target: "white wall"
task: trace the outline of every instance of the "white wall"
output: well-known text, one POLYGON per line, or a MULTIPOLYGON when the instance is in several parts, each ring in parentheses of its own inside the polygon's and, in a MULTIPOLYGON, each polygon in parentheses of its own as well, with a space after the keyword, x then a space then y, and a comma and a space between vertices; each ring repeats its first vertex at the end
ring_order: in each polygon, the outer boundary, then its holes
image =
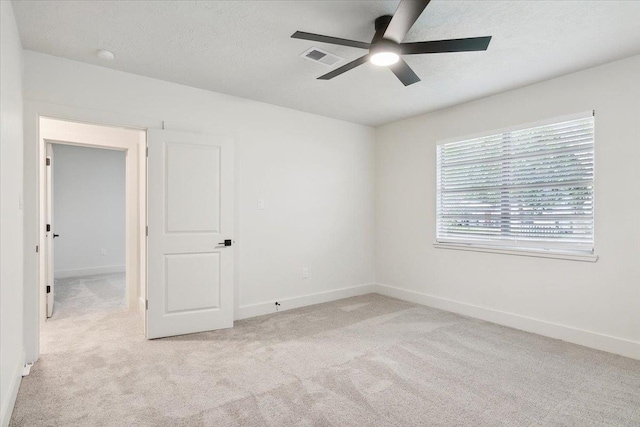
POLYGON ((23 213, 21 203, 23 188, 23 109, 22 88, 23 54, 11 3, 2 1, 0 7, 0 208, 0 425, 4 426, 8 424, 20 381, 24 359, 23 330, 23 213))
POLYGON ((376 143, 376 280, 381 285, 380 292, 460 312, 516 327, 640 358, 640 198, 640 55, 627 59, 418 117, 377 128, 376 143), (597 263, 592 263, 440 249, 433 248, 435 237, 436 142, 442 140, 594 109, 596 113, 595 155, 596 161, 595 213, 597 263))
MULTIPOLYGON (((35 111, 44 103, 66 106, 73 111, 84 111, 113 117, 112 123, 127 124, 150 123, 159 128, 164 120, 166 129, 223 134, 234 138, 236 145, 236 294, 237 318, 274 311, 274 300, 283 301, 283 308, 369 290, 374 280, 374 130, 367 127, 275 106, 102 68, 25 50, 25 95, 27 111, 35 111), (310 279, 301 279, 302 267, 310 268, 310 279), (265 210, 256 210, 259 196, 265 199, 265 210)), ((36 244, 37 217, 36 182, 36 136, 29 136, 25 141, 26 149, 25 216, 28 226, 26 237, 28 245, 36 244)), ((31 289, 37 279, 36 257, 30 257, 25 264, 26 286, 31 289)), ((33 134, 36 120, 29 114, 25 128, 28 136, 33 134)), ((27 347, 29 357, 34 350, 27 347)))
POLYGON ((125 152, 121 151, 57 144, 53 144, 53 150, 53 232, 61 236, 55 239, 54 262, 54 277, 68 277, 121 271, 125 271, 125 152), (106 251, 105 255, 100 254, 102 249, 106 251))

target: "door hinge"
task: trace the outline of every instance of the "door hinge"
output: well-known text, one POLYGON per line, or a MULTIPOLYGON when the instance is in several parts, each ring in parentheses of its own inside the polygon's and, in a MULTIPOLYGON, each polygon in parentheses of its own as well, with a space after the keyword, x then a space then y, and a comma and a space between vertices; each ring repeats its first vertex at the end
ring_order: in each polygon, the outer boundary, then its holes
POLYGON ((50 166, 51 164, 51 160, 50 158, 46 158, 46 166, 50 166))
POLYGON ((48 293, 46 294, 51 293, 51 287, 52 286, 48 285, 46 287, 46 293, 48 293))
POLYGON ((148 310, 148 304, 149 306, 148 302, 148 298, 146 301, 145 299, 145 309, 148 310))
POLYGON ((39 253, 39 245, 36 245, 35 252, 38 253, 39 253))
POLYGON ((48 224, 46 226, 46 232, 50 232, 51 230, 51 226, 52 225, 48 224))
POLYGON ((150 227, 146 226, 146 235, 148 238, 149 234, 149 228, 150 227))
POLYGON ((149 155, 149 148, 147 145, 146 150, 146 157, 150 156, 149 155))

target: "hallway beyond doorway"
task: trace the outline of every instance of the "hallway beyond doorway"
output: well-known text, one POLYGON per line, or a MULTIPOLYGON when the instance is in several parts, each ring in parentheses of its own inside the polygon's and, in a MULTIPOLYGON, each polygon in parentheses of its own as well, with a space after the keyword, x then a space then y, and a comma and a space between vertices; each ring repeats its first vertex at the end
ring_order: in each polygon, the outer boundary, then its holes
POLYGON ((48 321, 55 321, 63 318, 84 316, 94 314, 99 311, 124 310, 126 306, 126 278, 125 273, 106 274, 55 279, 55 303, 53 317, 48 321))

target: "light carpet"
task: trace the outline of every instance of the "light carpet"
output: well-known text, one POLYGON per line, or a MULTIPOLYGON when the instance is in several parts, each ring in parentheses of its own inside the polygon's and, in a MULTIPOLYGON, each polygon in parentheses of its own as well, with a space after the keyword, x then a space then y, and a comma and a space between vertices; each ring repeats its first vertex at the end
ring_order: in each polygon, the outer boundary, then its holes
POLYGON ((134 311, 107 308, 62 316, 44 325, 41 359, 22 383, 11 422, 12 426, 365 426, 640 426, 640 361, 633 360, 438 310, 372 294, 235 322, 234 329, 149 341, 143 338, 142 316, 134 311))
POLYGON ((105 274, 55 279, 54 294, 54 308, 51 322, 68 317, 79 317, 105 310, 124 309, 126 305, 126 278, 125 273, 105 274))

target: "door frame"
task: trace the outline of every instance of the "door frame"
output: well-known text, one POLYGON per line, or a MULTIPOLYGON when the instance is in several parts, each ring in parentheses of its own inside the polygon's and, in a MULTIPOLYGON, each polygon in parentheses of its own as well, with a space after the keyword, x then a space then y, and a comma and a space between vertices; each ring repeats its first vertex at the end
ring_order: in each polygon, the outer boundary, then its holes
MULTIPOLYGON (((136 146, 125 148, 137 152, 138 162, 127 165, 127 183, 135 183, 136 205, 137 212, 134 223, 128 225, 137 229, 136 250, 127 254, 127 268, 129 268, 129 259, 135 259, 134 265, 138 268, 136 282, 139 286, 141 296, 132 308, 143 309, 146 290, 146 131, 150 128, 161 128, 164 122, 141 117, 134 117, 101 111, 30 100, 25 100, 24 118, 25 142, 25 262, 25 291, 24 296, 25 318, 24 331, 25 357, 26 362, 34 363, 38 360, 40 353, 40 331, 46 319, 46 314, 43 309, 46 273, 44 244, 45 204, 44 193, 46 154, 46 143, 40 132, 40 118, 47 118, 85 124, 140 131, 144 136, 136 146)), ((53 143, 64 142, 54 140, 53 143)), ((127 300, 129 306, 132 301, 127 300)))
MULTIPOLYGON (((121 151, 125 153, 126 158, 125 163, 126 176, 125 181, 125 237, 126 293, 126 309, 132 309, 139 308, 138 295, 141 288, 139 271, 142 264, 138 258, 140 253, 139 224, 139 206, 140 190, 138 186, 139 176, 138 144, 146 142, 146 133, 141 131, 94 125, 41 117, 40 122, 41 139, 45 146, 43 151, 46 157, 46 147, 50 144, 76 146, 121 151)), ((45 222, 41 227, 46 276, 45 282, 41 284, 41 292, 46 294, 47 279, 53 278, 53 261, 48 258, 49 250, 48 245, 52 245, 53 240, 48 238, 45 226, 48 217, 52 216, 48 209, 46 189, 48 183, 45 183, 44 189, 45 222)), ((51 171, 47 171, 46 178, 51 171)), ((45 311, 45 306, 40 308, 45 311)))
MULTIPOLYGON (((44 286, 46 290, 44 297, 45 305, 45 314, 46 318, 50 318, 53 314, 53 310, 55 290, 55 280, 53 268, 54 266, 54 252, 53 248, 54 240, 54 231, 46 227, 45 232, 44 241, 45 243, 42 249, 44 253, 45 265, 45 281, 44 286), (52 286, 50 293, 49 286, 52 286)), ((46 170, 45 175, 45 184, 44 188, 45 194, 45 220, 46 224, 53 224, 53 199, 54 195, 53 184, 53 167, 54 161, 49 161, 53 159, 53 144, 45 141, 46 170)))

